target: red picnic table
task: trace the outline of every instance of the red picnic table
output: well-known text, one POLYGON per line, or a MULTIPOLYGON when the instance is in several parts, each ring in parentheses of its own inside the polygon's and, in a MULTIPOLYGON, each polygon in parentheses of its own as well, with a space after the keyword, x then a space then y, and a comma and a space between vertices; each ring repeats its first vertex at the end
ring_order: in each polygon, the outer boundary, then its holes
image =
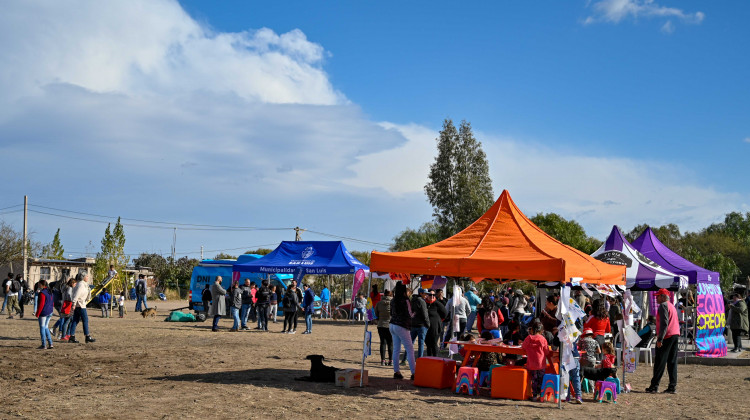
MULTIPOLYGON (((445 344, 454 344, 462 346, 465 351, 464 360, 463 358, 462 366, 469 366, 469 359, 476 353, 481 353, 485 352, 492 353, 500 353, 522 355, 526 355, 526 351, 520 346, 515 346, 504 344, 498 341, 491 340, 484 343, 474 343, 466 341, 450 341, 445 344)), ((475 357, 471 366, 476 366, 476 365, 480 357, 475 357)), ((559 352, 553 351, 553 356, 559 352)))

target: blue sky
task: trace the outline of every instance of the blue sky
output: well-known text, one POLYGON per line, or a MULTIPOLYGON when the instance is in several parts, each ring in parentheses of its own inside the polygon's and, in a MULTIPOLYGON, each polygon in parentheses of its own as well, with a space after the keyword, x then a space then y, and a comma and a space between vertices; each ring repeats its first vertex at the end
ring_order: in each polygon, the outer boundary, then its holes
MULTIPOLYGON (((496 195, 507 188, 525 213, 556 212, 580 222, 590 234, 603 239, 615 223, 627 230, 640 223, 676 223, 684 230, 696 230, 723 219, 725 212, 750 210, 749 190, 743 168, 750 152, 750 83, 747 50, 749 5, 745 3, 674 1, 483 2, 467 5, 454 2, 220 2, 159 0, 119 2, 9 2, 0 24, 0 150, 7 163, 0 191, 0 208, 20 204, 25 193, 34 205, 125 218, 216 225, 301 228, 369 242, 346 241, 350 249, 383 249, 400 230, 429 221, 431 210, 422 192, 442 118, 470 120, 488 155, 496 195)), ((106 219, 36 207, 29 222, 37 240, 49 241, 58 227, 71 256, 98 247, 106 219), (44 215, 39 211, 100 221, 94 222, 44 215)), ((293 238, 293 231, 192 231, 178 228, 177 252, 194 256, 202 244, 208 250, 247 248, 293 238)), ((132 220, 126 228, 128 253, 170 251, 172 231, 145 227, 132 220)), ((0 218, 20 228, 20 214, 14 208, 0 211, 0 218)), ((306 232, 304 239, 325 240, 327 236, 306 232)))

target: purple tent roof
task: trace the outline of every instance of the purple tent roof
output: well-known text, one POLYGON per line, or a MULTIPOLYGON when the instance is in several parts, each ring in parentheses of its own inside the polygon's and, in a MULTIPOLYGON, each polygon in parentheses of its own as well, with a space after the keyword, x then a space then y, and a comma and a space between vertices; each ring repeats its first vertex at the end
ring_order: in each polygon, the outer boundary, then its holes
POLYGON ((682 287, 687 287, 688 277, 670 272, 645 256, 637 250, 626 240, 619 227, 613 226, 611 233, 604 243, 598 250, 591 254, 593 257, 609 264, 626 266, 626 288, 633 290, 656 290, 663 288, 676 290, 682 287))
POLYGON ((719 284, 719 273, 710 271, 696 265, 677 254, 661 243, 650 228, 647 228, 636 240, 632 242, 633 247, 650 259, 664 268, 669 271, 677 274, 686 275, 690 284, 704 283, 715 284, 719 284))

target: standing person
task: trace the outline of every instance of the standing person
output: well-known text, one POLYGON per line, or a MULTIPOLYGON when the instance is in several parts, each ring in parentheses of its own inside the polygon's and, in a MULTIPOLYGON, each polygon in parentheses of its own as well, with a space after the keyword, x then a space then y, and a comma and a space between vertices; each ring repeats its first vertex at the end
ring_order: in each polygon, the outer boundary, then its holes
POLYGON ((306 327, 305 333, 304 331, 303 334, 311 334, 312 322, 312 318, 314 310, 314 293, 311 287, 307 284, 303 284, 304 291, 303 304, 306 327))
MULTIPOLYGON (((255 322, 258 320, 256 307, 257 297, 256 298, 257 290, 257 286, 255 282, 250 282, 250 286, 251 306, 249 311, 248 318, 255 322)), ((260 329, 257 326, 256 329, 260 329)))
POLYGON ((427 356, 435 357, 438 355, 439 341, 442 335, 442 320, 446 318, 448 314, 448 312, 442 302, 437 299, 436 292, 432 290, 428 292, 426 301, 427 305, 429 321, 429 327, 426 336, 426 352, 427 356))
POLYGON ((732 337, 734 345, 732 352, 740 352, 743 350, 742 345, 742 340, 741 336, 743 332, 748 332, 749 327, 748 316, 748 308, 746 302, 743 301, 739 293, 735 293, 732 297, 732 304, 728 306, 731 313, 730 323, 729 327, 732 333, 732 337))
POLYGON ((230 314, 234 320, 232 328, 228 331, 233 332, 237 332, 239 329, 241 324, 240 317, 240 312, 243 305, 243 301, 242 290, 239 286, 239 282, 233 282, 230 289, 231 304, 230 309, 230 314))
POLYGON ((391 317, 390 312, 392 298, 390 290, 385 290, 382 299, 380 300, 375 308, 375 314, 377 318, 377 329, 380 340, 381 367, 392 364, 393 354, 393 341, 390 329, 390 321, 391 317), (386 347, 388 356, 386 359, 386 347))
POLYGON ((244 330, 250 330, 247 326, 247 321, 250 314, 251 309, 253 305, 253 297, 251 283, 250 279, 245 278, 243 287, 241 285, 241 309, 240 313, 241 329, 244 330))
POLYGON ((73 307, 73 291, 77 282, 75 278, 70 278, 67 283, 67 284, 63 290, 60 314, 62 320, 60 328, 60 337, 62 341, 69 341, 70 337, 70 330, 72 325, 73 307))
POLYGON ((273 294, 268 286, 269 282, 267 279, 261 280, 261 286, 256 293, 256 310, 258 318, 258 322, 259 328, 263 331, 268 331, 268 315, 271 296, 273 294))
POLYGON ((542 334, 543 328, 541 321, 538 319, 534 319, 529 328, 529 334, 523 342, 521 347, 526 351, 527 357, 526 368, 529 372, 531 378, 532 388, 532 401, 538 401, 541 393, 542 382, 546 367, 546 360, 551 362, 550 357, 551 352, 548 345, 547 341, 542 334))
POLYGON ((287 288, 282 301, 283 310, 285 315, 282 333, 292 334, 296 333, 296 312, 299 305, 299 300, 296 288, 296 283, 293 279, 287 288))
POLYGON ((206 317, 207 319, 209 315, 208 315, 211 304, 212 299, 212 295, 209 284, 206 284, 201 294, 201 298, 203 306, 203 312, 205 313, 206 317))
POLYGON ((85 342, 88 343, 97 341, 90 335, 89 330, 88 319, 86 305, 90 298, 90 288, 88 282, 88 274, 80 273, 76 276, 77 282, 73 290, 73 300, 72 305, 74 309, 73 319, 70 334, 69 342, 74 343, 78 343, 75 337, 75 331, 79 322, 82 322, 85 336, 85 342))
POLYGON ((109 304, 111 299, 111 295, 108 291, 104 290, 98 297, 99 304, 102 312, 102 318, 109 318, 109 304))
POLYGON ((510 300, 506 297, 501 297, 498 299, 499 303, 498 308, 503 317, 503 321, 500 325, 500 331, 502 338, 506 335, 508 331, 508 327, 511 320, 511 318, 508 306, 510 300))
MULTIPOLYGON (((268 310, 268 314, 267 323, 269 319, 275 324, 277 320, 278 304, 278 296, 276 292, 276 286, 271 284, 270 288, 269 305, 268 310)), ((267 327, 266 330, 267 332, 267 327)))
POLYGON ((468 300, 463 295, 459 294, 448 300, 449 324, 444 341, 450 341, 455 333, 456 336, 460 336, 461 332, 465 330, 467 322, 467 317, 471 310, 468 300), (458 330, 453 332, 454 319, 457 319, 458 323, 458 330), (453 303, 458 299, 458 304, 453 303))
POLYGON ((378 286, 374 284, 373 284, 371 288, 370 297, 372 312, 372 316, 374 317, 375 316, 374 311, 374 309, 377 304, 381 300, 381 296, 378 290, 378 286))
POLYGON ((427 332, 430 327, 430 319, 425 298, 427 295, 427 290, 420 288, 417 294, 412 296, 411 301, 411 306, 413 313, 410 332, 412 347, 415 339, 418 339, 418 350, 416 358, 421 358, 424 353, 424 346, 427 332))
POLYGON ((611 332, 611 326, 608 314, 604 301, 601 299, 596 299, 592 307, 592 315, 584 325, 584 329, 590 328, 593 331, 594 339, 602 346, 604 342, 604 335, 611 332))
POLYGON ((519 325, 522 324, 522 320, 525 314, 527 302, 523 291, 519 289, 514 290, 515 295, 511 305, 511 309, 510 310, 512 318, 517 321, 519 325))
POLYGON ((481 300, 477 294, 477 290, 475 286, 471 285, 469 289, 470 290, 465 293, 465 297, 468 302, 470 306, 470 312, 467 318, 465 333, 471 333, 473 326, 477 316, 477 305, 481 304, 481 300))
POLYGON ((125 314, 125 291, 123 290, 118 298, 118 304, 119 318, 123 318, 125 314))
MULTIPOLYGON (((320 297, 322 305, 322 318, 331 318, 330 311, 330 292, 328 288, 324 286, 320 293, 320 297)), ((275 317, 274 320, 275 323, 275 317)))
POLYGON ((666 367, 668 372, 669 380, 668 388, 663 392, 672 394, 676 393, 677 377, 677 356, 679 333, 680 333, 678 319, 675 307, 669 300, 669 292, 665 289, 660 289, 656 294, 656 298, 659 305, 657 313, 657 331, 656 352, 652 378, 650 386, 645 391, 651 393, 656 393, 658 390, 659 383, 666 367))
POLYGON ((622 314, 621 304, 619 299, 615 297, 608 297, 607 299, 610 305, 608 312, 609 316, 611 334, 614 336, 618 335, 619 329, 617 321, 623 319, 622 314))
POLYGON ((2 305, 2 309, 0 310, 0 314, 5 314, 6 306, 8 301, 10 284, 12 283, 13 277, 13 273, 9 272, 7 278, 3 281, 1 286, 0 284, 0 288, 4 296, 3 304, 2 305))
POLYGON ((20 282, 16 279, 10 279, 13 274, 9 273, 9 281, 6 281, 7 286, 6 287, 7 305, 8 315, 9 313, 8 319, 14 319, 14 312, 20 314, 21 310, 18 303, 18 293, 21 288, 20 282))
POLYGON ((53 312, 54 300, 47 286, 47 282, 44 280, 40 280, 37 284, 39 288, 37 296, 37 307, 35 315, 38 319, 42 344, 38 349, 52 349, 53 347, 52 337, 48 326, 53 312))
POLYGON ((546 299, 545 306, 541 311, 541 321, 545 330, 555 334, 558 326, 559 322, 556 317, 557 307, 555 297, 552 295, 548 295, 546 299))
POLYGON ((140 312, 144 310, 149 309, 147 303, 147 287, 145 278, 145 274, 139 274, 138 279, 135 284, 135 289, 137 300, 135 310, 136 312, 140 312))
MULTIPOLYGON (((395 295, 391 304, 391 317, 389 329, 393 338, 394 348, 394 354, 398 357, 400 354, 402 342, 404 347, 411 372, 411 379, 413 379, 415 367, 414 349, 410 339, 411 321, 413 313, 409 299, 410 291, 402 282, 398 282, 395 287, 395 295)), ((399 363, 393 363, 394 379, 404 379, 400 371, 399 363)))
POLYGON ((480 334, 484 333, 484 331, 488 331, 494 339, 502 339, 502 335, 500 331, 500 326, 505 320, 502 313, 495 305, 489 296, 486 296, 482 301, 482 307, 478 309, 477 328, 480 334))
POLYGON ((22 274, 16 274, 16 280, 20 285, 20 289, 18 292, 17 299, 20 310, 19 313, 19 317, 22 318, 24 317, 24 306, 28 303, 26 299, 26 295, 29 289, 27 281, 24 279, 22 274))
POLYGON ((215 282, 210 288, 212 299, 212 306, 211 304, 209 315, 214 317, 213 318, 212 332, 218 332, 219 330, 218 326, 220 318, 226 314, 226 303, 225 296, 227 292, 222 286, 222 277, 217 275, 215 282))

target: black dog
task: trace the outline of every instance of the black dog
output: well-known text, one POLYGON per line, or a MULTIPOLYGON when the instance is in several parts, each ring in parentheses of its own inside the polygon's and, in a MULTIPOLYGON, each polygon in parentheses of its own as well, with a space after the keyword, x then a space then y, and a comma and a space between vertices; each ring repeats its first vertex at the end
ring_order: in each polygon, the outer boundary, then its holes
POLYGON ((324 365, 322 362, 324 360, 324 356, 320 355, 309 355, 305 358, 311 361, 310 375, 309 377, 295 378, 295 380, 317 382, 335 382, 335 377, 337 369, 333 367, 324 365))

